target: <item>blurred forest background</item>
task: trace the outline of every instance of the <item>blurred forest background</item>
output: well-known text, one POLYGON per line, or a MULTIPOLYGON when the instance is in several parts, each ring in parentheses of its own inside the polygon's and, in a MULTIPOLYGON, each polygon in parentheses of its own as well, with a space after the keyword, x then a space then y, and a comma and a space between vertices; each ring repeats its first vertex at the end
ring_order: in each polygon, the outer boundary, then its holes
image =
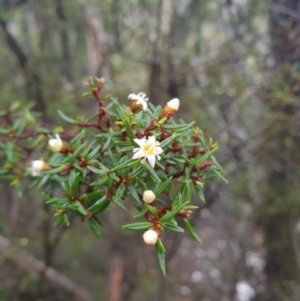
POLYGON ((265 300, 270 301, 300 301, 300 209, 299 205, 300 123, 299 97, 300 91, 300 0, 81 0, 0 0, 0 107, 16 100, 26 103, 32 101, 46 124, 66 126, 57 115, 58 108, 70 115, 92 114, 95 107, 92 99, 82 98, 82 93, 88 90, 86 83, 90 75, 105 78, 111 82, 105 86, 105 93, 119 97, 121 102, 126 103, 128 94, 143 91, 148 94, 152 103, 163 105, 172 98, 177 97, 181 100, 180 117, 188 122, 194 119, 207 136, 219 142, 220 148, 216 156, 227 173, 228 186, 215 179, 206 186, 206 200, 191 218, 204 245, 199 246, 185 235, 169 235, 164 240, 167 251, 167 278, 161 275, 153 248, 143 244, 140 233, 125 233, 120 226, 128 221, 128 214, 112 208, 104 218, 103 239, 96 238, 87 226, 77 219, 73 220, 69 229, 53 229, 53 212, 44 203, 40 192, 27 188, 22 198, 4 182, 0 183, 1 194, 0 219, 0 300, 19 301, 107 300, 112 301, 233 301, 265 300), (55 269, 44 269, 45 265, 55 269))

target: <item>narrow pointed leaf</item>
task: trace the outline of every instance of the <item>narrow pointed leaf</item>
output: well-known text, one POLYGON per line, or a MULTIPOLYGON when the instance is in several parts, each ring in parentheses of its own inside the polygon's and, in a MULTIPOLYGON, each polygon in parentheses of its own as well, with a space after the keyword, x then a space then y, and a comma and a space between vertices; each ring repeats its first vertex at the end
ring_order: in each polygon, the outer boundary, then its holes
POLYGON ((89 220, 89 225, 92 231, 96 236, 100 238, 102 237, 101 233, 98 228, 94 220, 90 219, 89 220))
POLYGON ((201 240, 196 233, 193 228, 189 220, 188 219, 184 219, 184 220, 186 227, 187 230, 190 235, 194 240, 200 244, 202 244, 202 241, 201 240))
POLYGON ((160 218, 160 221, 161 223, 166 221, 170 219, 183 209, 183 208, 189 204, 191 202, 184 202, 183 204, 179 205, 176 207, 171 211, 170 211, 160 218))
POLYGON ((134 230, 132 231, 146 230, 152 227, 153 225, 152 223, 148 222, 136 222, 138 223, 133 223, 124 225, 121 227, 125 230, 134 230))
POLYGON ((159 239, 157 243, 156 244, 156 252, 160 268, 164 276, 166 276, 166 270, 165 253, 165 249, 160 239, 159 239))

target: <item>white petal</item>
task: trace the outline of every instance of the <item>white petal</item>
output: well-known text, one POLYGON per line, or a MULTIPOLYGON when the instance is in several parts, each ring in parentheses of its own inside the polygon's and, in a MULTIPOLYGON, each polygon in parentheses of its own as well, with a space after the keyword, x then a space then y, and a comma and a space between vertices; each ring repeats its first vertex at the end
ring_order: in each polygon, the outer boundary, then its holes
POLYGON ((134 139, 135 142, 142 148, 144 146, 146 141, 145 138, 141 138, 143 139, 134 139))
POLYGON ((145 101, 142 103, 143 111, 147 111, 148 109, 148 105, 145 101))
POLYGON ((144 157, 141 161, 142 164, 144 164, 146 159, 146 157, 144 157))
POLYGON ((157 155, 163 153, 163 149, 160 147, 156 147, 155 150, 155 155, 157 155))
POLYGON ((157 155, 156 156, 157 160, 161 160, 161 156, 157 155))
POLYGON ((134 153, 138 151, 139 150, 141 149, 139 148, 134 148, 133 151, 134 153))
POLYGON ((145 156, 144 152, 141 150, 138 151, 133 155, 132 159, 134 159, 141 158, 145 156))
POLYGON ((156 145, 156 141, 155 136, 149 136, 148 139, 148 143, 151 144, 156 145))
POLYGON ((155 159, 156 161, 155 155, 151 156, 148 156, 147 159, 151 167, 154 168, 155 164, 155 159))
POLYGON ((56 134, 56 139, 61 141, 61 139, 59 135, 60 134, 56 134))
POLYGON ((132 100, 136 100, 137 102, 137 104, 142 104, 143 101, 144 103, 144 98, 138 95, 134 94, 132 94, 130 99, 132 100))
POLYGON ((136 99, 140 97, 138 95, 131 93, 133 94, 129 94, 128 99, 136 99))

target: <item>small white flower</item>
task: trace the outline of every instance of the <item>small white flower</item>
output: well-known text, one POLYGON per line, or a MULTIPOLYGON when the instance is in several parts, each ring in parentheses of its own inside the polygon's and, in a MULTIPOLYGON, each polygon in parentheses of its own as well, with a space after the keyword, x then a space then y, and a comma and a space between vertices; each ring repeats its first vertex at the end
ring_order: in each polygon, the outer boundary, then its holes
POLYGON ((171 100, 168 102, 167 101, 167 106, 175 111, 178 111, 180 104, 180 102, 178 98, 175 98, 171 100))
POLYGON ((136 104, 140 104, 142 107, 143 111, 147 111, 148 110, 148 106, 147 101, 150 99, 148 98, 147 98, 145 93, 141 92, 138 94, 129 94, 128 99, 130 99, 134 101, 135 99, 136 103, 136 104))
POLYGON ((154 193, 152 193, 154 192, 150 190, 146 190, 145 192, 144 190, 143 197, 143 201, 148 204, 153 203, 153 201, 154 201, 156 197, 154 193))
POLYGON ((150 245, 155 244, 157 243, 158 239, 158 233, 155 231, 151 229, 147 230, 143 235, 143 238, 145 243, 150 245))
POLYGON ((60 152, 62 149, 64 145, 64 144, 59 135, 57 133, 56 138, 57 139, 51 139, 48 141, 48 145, 50 149, 54 152, 60 152))
POLYGON ((30 171, 32 176, 35 177, 39 175, 41 171, 43 171, 47 165, 47 163, 46 163, 42 160, 35 160, 31 162, 30 171))
POLYGON ((134 139, 134 140, 139 146, 139 148, 134 148, 133 153, 134 151, 133 159, 143 158, 140 163, 144 163, 146 159, 147 159, 151 167, 154 168, 156 159, 160 160, 161 159, 160 155, 163 151, 163 150, 160 146, 159 148, 160 143, 156 140, 154 136, 149 136, 148 139, 144 138, 140 139, 134 139))

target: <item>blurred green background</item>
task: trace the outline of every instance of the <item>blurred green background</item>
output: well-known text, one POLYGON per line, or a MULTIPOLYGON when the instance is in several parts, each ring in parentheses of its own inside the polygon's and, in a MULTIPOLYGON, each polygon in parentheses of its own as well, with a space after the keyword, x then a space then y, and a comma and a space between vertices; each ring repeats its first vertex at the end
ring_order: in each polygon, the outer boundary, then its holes
POLYGON ((300 112, 299 108, 300 80, 299 66, 300 50, 300 0, 85 0, 0 0, 0 107, 17 100, 26 103, 33 102, 43 121, 52 126, 66 124, 57 117, 57 110, 61 109, 70 116, 93 113, 97 106, 92 99, 82 97, 89 76, 103 77, 111 82, 105 86, 104 94, 112 94, 125 104, 129 93, 147 92, 153 104, 162 105, 175 96, 182 100, 179 116, 188 122, 194 119, 207 136, 218 141, 220 148, 216 156, 226 172, 228 186, 217 180, 210 181, 206 188, 206 204, 201 204, 191 219, 204 245, 199 246, 185 235, 168 235, 164 240, 167 251, 167 277, 161 276, 156 259, 154 249, 143 244, 140 233, 126 233, 121 230, 121 225, 129 221, 130 215, 112 207, 104 218, 103 239, 96 239, 86 225, 74 218, 69 229, 52 229, 54 221, 53 213, 43 202, 41 192, 26 188, 24 196, 19 198, 15 189, 0 181, 0 300, 21 301, 107 300, 112 301, 248 301, 252 300, 281 301, 300 301, 300 235, 299 178, 300 112), (37 272, 35 265, 43 263, 57 270, 51 279, 48 274, 37 272), (19 251, 7 253, 7 246, 19 251))

